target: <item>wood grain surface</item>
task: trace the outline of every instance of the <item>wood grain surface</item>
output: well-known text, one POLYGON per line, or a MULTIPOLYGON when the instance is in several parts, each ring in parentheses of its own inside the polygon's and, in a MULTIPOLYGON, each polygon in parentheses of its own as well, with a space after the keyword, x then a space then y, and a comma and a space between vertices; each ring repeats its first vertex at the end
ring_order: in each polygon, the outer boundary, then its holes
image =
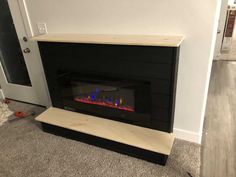
POLYGON ((36 36, 31 38, 31 40, 41 41, 48 42, 56 42, 77 43, 84 43, 101 44, 105 44, 124 45, 133 45, 154 46, 162 46, 179 47, 182 42, 184 38, 183 36, 172 36, 152 35, 115 35, 95 34, 49 34, 51 33, 43 35, 36 36))

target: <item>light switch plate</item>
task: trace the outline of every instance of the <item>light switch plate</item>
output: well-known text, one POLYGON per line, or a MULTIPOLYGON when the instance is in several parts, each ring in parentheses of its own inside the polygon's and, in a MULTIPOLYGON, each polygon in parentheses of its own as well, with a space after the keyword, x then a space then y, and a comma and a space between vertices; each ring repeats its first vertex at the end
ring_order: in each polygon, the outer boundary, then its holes
POLYGON ((43 34, 47 34, 47 28, 46 23, 37 23, 38 33, 42 35, 43 34))

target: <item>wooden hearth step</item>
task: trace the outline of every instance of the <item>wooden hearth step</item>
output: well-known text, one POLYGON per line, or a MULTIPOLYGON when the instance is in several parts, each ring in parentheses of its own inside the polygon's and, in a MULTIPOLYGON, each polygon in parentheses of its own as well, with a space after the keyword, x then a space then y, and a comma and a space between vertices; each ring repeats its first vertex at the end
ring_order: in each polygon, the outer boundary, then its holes
POLYGON ((157 153, 159 156, 162 155, 167 158, 170 154, 174 139, 173 134, 168 133, 155 130, 115 121, 94 116, 78 113, 56 108, 51 107, 37 117, 36 116, 36 120, 40 122, 44 125, 48 125, 52 127, 62 128, 60 131, 64 129, 67 130, 71 130, 71 131, 93 136, 99 139, 99 138, 110 141, 120 144, 127 145, 127 147, 133 147, 144 150, 144 151, 148 151, 154 154, 157 153))

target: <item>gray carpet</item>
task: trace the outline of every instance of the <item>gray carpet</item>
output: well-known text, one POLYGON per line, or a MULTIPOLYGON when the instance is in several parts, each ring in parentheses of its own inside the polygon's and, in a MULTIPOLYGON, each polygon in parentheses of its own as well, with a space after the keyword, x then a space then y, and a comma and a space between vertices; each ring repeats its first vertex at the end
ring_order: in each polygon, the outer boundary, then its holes
MULTIPOLYGON (((200 146, 198 145, 181 140, 175 140, 173 149, 165 167, 121 154, 87 144, 46 133, 42 131, 39 124, 34 121, 33 117, 29 117, 21 120, 13 120, 0 127, 0 177, 185 177, 189 177, 188 171, 193 177, 199 176, 200 158, 200 146)), ((35 110, 38 114, 44 110, 43 108, 16 102, 12 101, 10 104, 10 109, 16 111, 22 110, 27 111, 35 110)))

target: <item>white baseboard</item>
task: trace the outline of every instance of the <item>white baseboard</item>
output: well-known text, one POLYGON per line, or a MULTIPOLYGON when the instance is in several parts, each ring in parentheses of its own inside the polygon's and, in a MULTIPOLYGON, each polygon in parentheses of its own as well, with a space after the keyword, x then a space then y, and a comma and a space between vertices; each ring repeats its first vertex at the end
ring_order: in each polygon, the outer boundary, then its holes
POLYGON ((2 89, 0 89, 0 100, 6 99, 5 98, 5 97, 3 93, 2 89))
POLYGON ((174 133, 175 137, 181 139, 192 142, 196 143, 201 144, 201 136, 203 136, 199 134, 194 132, 184 130, 180 129, 174 128, 174 133))

